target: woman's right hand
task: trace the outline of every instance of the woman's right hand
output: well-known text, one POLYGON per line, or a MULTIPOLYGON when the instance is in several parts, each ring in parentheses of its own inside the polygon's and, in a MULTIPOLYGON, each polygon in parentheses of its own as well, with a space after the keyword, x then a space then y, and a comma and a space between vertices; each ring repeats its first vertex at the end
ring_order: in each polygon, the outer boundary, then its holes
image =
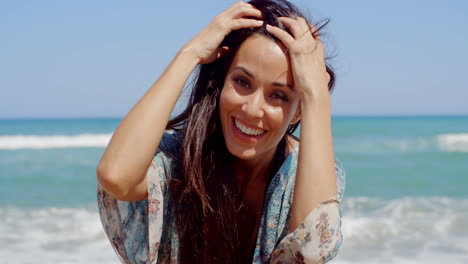
POLYGON ((219 45, 232 30, 250 27, 260 27, 263 23, 255 18, 262 18, 261 12, 248 3, 238 2, 219 15, 201 32, 185 45, 182 51, 185 56, 176 56, 159 78, 123 119, 114 133, 111 140, 102 157, 97 170, 98 181, 101 186, 119 200, 134 201, 145 199, 147 195, 147 171, 153 159, 155 151, 158 147, 178 98, 186 82, 197 63, 209 63, 220 57, 228 49, 219 45))
POLYGON ((251 4, 240 1, 234 4, 213 19, 208 26, 184 46, 184 50, 190 52, 197 59, 198 63, 205 64, 210 63, 221 57, 228 49, 227 47, 218 47, 224 39, 230 32, 241 28, 258 27, 264 25, 262 20, 253 19, 256 18, 261 19, 262 17, 261 11, 252 6, 251 4))

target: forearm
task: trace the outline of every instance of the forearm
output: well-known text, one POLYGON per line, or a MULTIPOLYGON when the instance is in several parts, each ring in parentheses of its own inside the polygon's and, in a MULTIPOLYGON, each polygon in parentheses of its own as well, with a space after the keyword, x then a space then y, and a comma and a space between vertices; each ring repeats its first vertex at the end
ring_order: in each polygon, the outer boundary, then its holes
POLYGON ((135 105, 123 119, 114 133, 110 142, 101 160, 97 170, 99 182, 106 190, 118 198, 133 197, 128 192, 132 190, 136 185, 140 184, 145 180, 146 172, 149 166, 161 139, 168 121, 179 96, 189 76, 197 64, 197 60, 187 52, 182 49, 177 55, 159 78, 139 101, 135 105))
POLYGON ((326 94, 310 96, 311 95, 304 95, 301 100, 301 123, 300 144, 293 202, 291 214, 290 231, 293 231, 299 225, 300 225, 309 213, 322 202, 336 194, 336 184, 333 148, 331 126, 331 109, 330 96, 326 90, 326 94))

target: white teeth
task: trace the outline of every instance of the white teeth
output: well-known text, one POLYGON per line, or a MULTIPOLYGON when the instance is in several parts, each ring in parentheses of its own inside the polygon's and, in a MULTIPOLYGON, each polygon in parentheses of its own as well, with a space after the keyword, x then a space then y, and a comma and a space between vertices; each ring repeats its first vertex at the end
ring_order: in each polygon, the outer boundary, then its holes
POLYGON ((249 128, 240 123, 237 119, 233 119, 235 120, 235 124, 238 129, 242 132, 246 134, 251 135, 257 136, 264 133, 264 130, 261 130, 249 128))

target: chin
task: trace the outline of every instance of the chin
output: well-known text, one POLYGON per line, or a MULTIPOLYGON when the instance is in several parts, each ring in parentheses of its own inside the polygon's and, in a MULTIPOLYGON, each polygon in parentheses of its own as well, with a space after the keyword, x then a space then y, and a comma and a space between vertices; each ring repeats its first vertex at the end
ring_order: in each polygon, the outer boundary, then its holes
POLYGON ((226 142, 226 147, 230 154, 237 158, 244 160, 251 160, 255 158, 257 153, 255 149, 246 149, 239 146, 234 146, 226 142))

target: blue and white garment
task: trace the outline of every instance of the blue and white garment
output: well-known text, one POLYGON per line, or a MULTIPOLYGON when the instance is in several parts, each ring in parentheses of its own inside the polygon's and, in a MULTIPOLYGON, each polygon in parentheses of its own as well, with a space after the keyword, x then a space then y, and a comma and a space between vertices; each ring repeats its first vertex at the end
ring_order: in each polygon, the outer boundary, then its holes
MULTIPOLYGON (((293 197, 299 145, 286 157, 284 162, 267 187, 257 239, 253 257, 253 263, 324 263, 335 257, 341 245, 342 240, 341 227, 341 213, 340 204, 343 196, 345 185, 345 173, 339 162, 335 162, 337 187, 337 195, 323 202, 319 206, 312 210, 302 223, 293 232, 288 234, 290 213, 293 197)), ((145 200, 134 202, 119 201, 98 186, 98 205, 102 223, 112 246, 123 263, 179 263, 178 252, 179 244, 173 211, 168 201, 169 191, 167 184, 167 178, 169 171, 164 169, 170 167, 171 157, 180 145, 181 139, 179 134, 165 133, 158 150, 147 172, 148 196, 145 200)))

